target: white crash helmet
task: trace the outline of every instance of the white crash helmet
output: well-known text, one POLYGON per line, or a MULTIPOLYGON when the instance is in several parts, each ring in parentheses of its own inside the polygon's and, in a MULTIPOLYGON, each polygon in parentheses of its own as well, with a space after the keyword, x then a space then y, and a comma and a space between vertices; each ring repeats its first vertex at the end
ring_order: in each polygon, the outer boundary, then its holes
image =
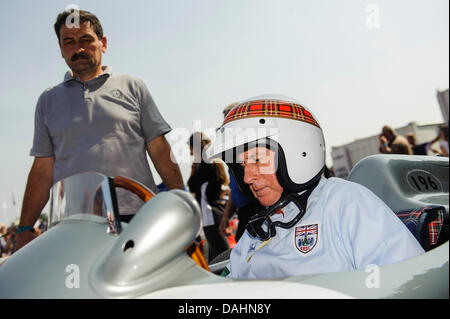
POLYGON ((295 99, 280 95, 261 95, 246 100, 238 104, 229 111, 217 133, 215 140, 206 151, 207 161, 216 158, 222 158, 232 170, 241 189, 247 197, 251 197, 248 188, 243 182, 243 170, 239 171, 239 165, 236 160, 236 154, 257 145, 264 145, 276 151, 278 160, 276 173, 279 182, 285 192, 294 193, 302 192, 318 181, 323 172, 325 161, 325 145, 323 133, 318 122, 313 114, 308 109, 295 99))

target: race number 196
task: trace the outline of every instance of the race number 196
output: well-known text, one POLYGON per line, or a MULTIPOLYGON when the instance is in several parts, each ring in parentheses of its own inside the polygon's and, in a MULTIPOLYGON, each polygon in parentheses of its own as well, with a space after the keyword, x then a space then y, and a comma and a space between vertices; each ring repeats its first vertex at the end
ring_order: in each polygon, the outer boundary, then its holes
POLYGON ((437 192, 442 191, 442 187, 441 183, 437 177, 430 173, 426 171, 417 169, 410 171, 407 175, 407 179, 409 184, 414 190, 422 193, 425 192, 437 192))

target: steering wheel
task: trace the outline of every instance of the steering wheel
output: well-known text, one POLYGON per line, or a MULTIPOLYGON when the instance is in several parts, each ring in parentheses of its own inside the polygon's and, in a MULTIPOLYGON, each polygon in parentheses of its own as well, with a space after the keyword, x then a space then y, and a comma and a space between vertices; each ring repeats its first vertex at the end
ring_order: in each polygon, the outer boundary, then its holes
MULTIPOLYGON (((139 198, 145 202, 149 201, 155 194, 147 188, 141 184, 124 177, 120 176, 116 176, 113 180, 115 186, 126 189, 136 194, 139 198)), ((210 272, 210 270, 198 244, 194 242, 185 248, 186 253, 195 261, 197 265, 206 270, 210 272)))
POLYGON ((117 176, 113 178, 113 179, 115 187, 123 188, 128 190, 135 194, 142 200, 145 202, 149 201, 155 195, 153 192, 143 185, 135 181, 129 179, 122 176, 117 176))

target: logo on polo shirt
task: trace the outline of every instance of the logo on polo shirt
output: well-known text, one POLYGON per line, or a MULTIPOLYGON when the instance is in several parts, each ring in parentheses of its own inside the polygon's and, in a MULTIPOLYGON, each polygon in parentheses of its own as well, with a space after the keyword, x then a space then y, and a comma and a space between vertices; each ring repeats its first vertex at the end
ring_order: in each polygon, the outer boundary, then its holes
POLYGON ((309 225, 296 226, 295 231, 295 246, 301 253, 305 254, 311 251, 315 247, 318 240, 318 232, 319 224, 311 224, 309 225))
POLYGON ((116 89, 117 90, 113 90, 112 93, 113 97, 118 98, 122 97, 121 96, 121 92, 120 91, 116 89))

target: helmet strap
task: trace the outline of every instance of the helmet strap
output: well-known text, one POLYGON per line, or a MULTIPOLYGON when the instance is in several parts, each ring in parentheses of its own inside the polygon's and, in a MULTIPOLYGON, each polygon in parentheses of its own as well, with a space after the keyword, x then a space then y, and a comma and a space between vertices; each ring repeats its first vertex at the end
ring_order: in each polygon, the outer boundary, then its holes
POLYGON ((253 215, 247 225, 247 229, 250 235, 258 238, 264 241, 276 236, 276 227, 280 227, 285 229, 289 229, 298 223, 304 215, 306 211, 308 197, 319 183, 318 179, 304 192, 302 194, 292 193, 283 193, 280 199, 273 205, 264 209, 253 215), (287 206, 291 201, 295 204, 299 210, 296 216, 290 221, 285 223, 278 221, 273 222, 271 218, 276 212, 287 206), (266 230, 262 229, 264 224, 266 224, 266 230))

